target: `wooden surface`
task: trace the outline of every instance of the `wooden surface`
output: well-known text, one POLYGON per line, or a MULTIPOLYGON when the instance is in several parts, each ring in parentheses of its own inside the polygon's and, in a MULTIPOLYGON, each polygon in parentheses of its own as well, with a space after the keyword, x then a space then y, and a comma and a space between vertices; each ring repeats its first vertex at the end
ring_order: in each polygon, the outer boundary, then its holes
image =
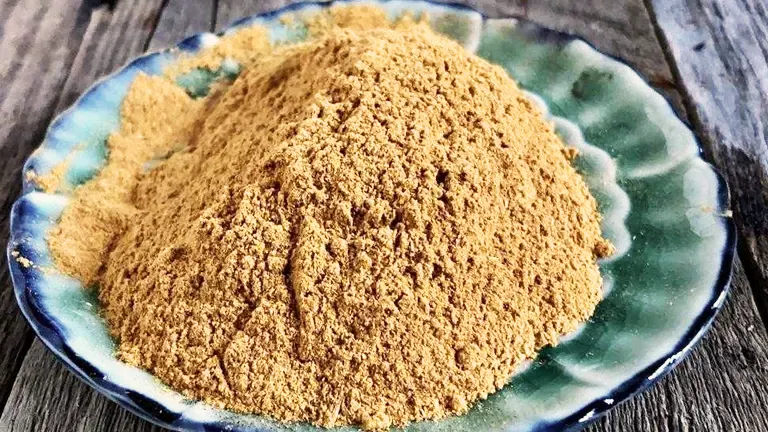
MULTIPOLYGON (((671 100, 677 111, 695 127, 708 159, 718 167, 731 185, 733 206, 741 237, 732 294, 711 330, 689 358, 653 388, 618 407, 589 427, 588 431, 768 431, 768 338, 765 324, 768 317, 768 127, 764 119, 768 118, 768 3, 763 0, 471 0, 466 2, 492 16, 516 15, 584 37, 605 52, 625 59, 671 100)), ((0 204, 0 244, 7 243, 9 207, 20 191, 20 169, 25 157, 40 143, 50 118, 70 104, 90 83, 146 49, 159 49, 197 31, 219 29, 238 18, 288 4, 283 0, 85 0, 0 0, 0 8, 0 204)), ((34 337, 16 307, 4 260, 0 267, 0 431, 139 431, 160 430, 123 410, 76 379, 34 337)))

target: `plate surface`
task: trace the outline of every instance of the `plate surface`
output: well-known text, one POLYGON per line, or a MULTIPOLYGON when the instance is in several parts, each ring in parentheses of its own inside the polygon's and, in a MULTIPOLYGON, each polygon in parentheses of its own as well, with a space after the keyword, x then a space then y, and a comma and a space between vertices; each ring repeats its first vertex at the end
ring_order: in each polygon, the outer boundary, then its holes
MULTIPOLYGON (((514 376, 508 386, 472 408, 468 415, 410 425, 408 431, 555 431, 577 429, 649 385, 673 368, 703 335, 728 293, 735 241, 734 226, 730 216, 727 187, 713 168, 701 159, 699 147, 690 129, 676 117, 669 104, 626 65, 601 53, 582 40, 517 19, 490 19, 464 6, 393 0, 373 1, 395 17, 409 11, 415 15, 427 12, 430 24, 484 58, 505 68, 549 114, 563 140, 582 151, 576 163, 601 207, 604 234, 619 248, 617 254, 601 263, 606 293, 593 318, 578 332, 567 336, 559 346, 543 350, 537 359, 514 376)), ((220 36, 203 32, 181 42, 175 48, 143 56, 91 87, 73 106, 52 122, 42 146, 31 155, 24 168, 24 192, 13 208, 8 256, 17 302, 37 334, 50 350, 85 382, 138 415, 168 428, 198 430, 318 430, 306 425, 285 426, 265 418, 228 412, 186 399, 141 370, 113 358, 114 345, 99 314, 96 293, 56 270, 44 237, 68 203, 71 188, 89 180, 102 168, 107 154, 106 137, 119 128, 119 107, 136 73, 158 74, 181 54, 217 44, 220 36), (44 175, 65 160, 69 162, 59 191, 47 194, 31 180, 30 173, 44 175)), ((303 3, 236 22, 225 33, 255 24, 267 27, 274 42, 293 42, 307 37, 302 25, 286 28, 279 18, 285 13, 308 14, 335 4, 358 3, 357 2, 303 3)), ((237 65, 229 63, 219 71, 195 71, 177 81, 192 95, 203 95, 217 74, 237 74, 237 65)))

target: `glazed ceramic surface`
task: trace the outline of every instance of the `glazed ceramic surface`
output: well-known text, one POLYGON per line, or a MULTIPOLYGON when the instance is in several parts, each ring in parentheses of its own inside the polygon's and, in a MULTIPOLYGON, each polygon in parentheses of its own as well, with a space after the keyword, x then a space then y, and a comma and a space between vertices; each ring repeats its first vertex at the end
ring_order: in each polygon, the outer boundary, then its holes
MULTIPOLYGON (((393 18, 407 12, 417 15, 426 12, 431 25, 482 57, 505 68, 551 118, 563 140, 581 150, 576 163, 601 207, 604 235, 617 245, 617 254, 600 263, 605 282, 605 296, 592 319, 577 332, 566 336, 558 347, 543 350, 537 359, 519 371, 505 388, 473 407, 468 414, 439 421, 415 423, 406 429, 414 431, 558 431, 578 428, 647 386, 674 367, 704 333, 727 295, 734 248, 734 229, 729 215, 727 189, 717 173, 699 157, 699 148, 691 131, 676 117, 667 102, 626 65, 598 52, 582 40, 515 19, 488 19, 468 8, 424 2, 378 1, 393 18)), ((24 194, 14 206, 8 256, 18 303, 42 341, 84 381, 138 415, 165 427, 196 430, 315 430, 310 425, 285 425, 261 417, 228 412, 186 399, 141 370, 113 358, 114 345, 100 316, 96 291, 55 270, 45 237, 68 203, 73 188, 95 176, 105 163, 107 135, 119 128, 119 107, 136 73, 158 74, 183 52, 193 52, 218 43, 219 35, 204 33, 189 37, 173 49, 142 56, 88 90, 76 104, 53 122, 41 147, 29 158, 24 169, 24 194), (59 192, 46 194, 30 179, 30 173, 45 174, 64 161, 69 161, 59 192), (18 255, 31 260, 32 266, 21 265, 18 255)), ((308 31, 300 25, 286 28, 279 19, 284 14, 310 14, 330 5, 308 3, 241 20, 224 32, 229 33, 253 24, 267 27, 274 42, 288 43, 305 39, 308 31)), ((181 77, 177 83, 195 97, 204 95, 212 81, 221 75, 236 76, 240 66, 229 60, 218 71, 198 70, 181 77)))

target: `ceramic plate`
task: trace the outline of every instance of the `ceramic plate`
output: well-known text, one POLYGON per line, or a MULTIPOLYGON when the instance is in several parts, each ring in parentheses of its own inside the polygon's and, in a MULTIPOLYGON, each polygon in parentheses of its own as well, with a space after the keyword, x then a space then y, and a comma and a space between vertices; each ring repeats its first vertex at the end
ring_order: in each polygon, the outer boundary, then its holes
MULTIPOLYGON (((593 318, 579 331, 566 337, 558 347, 543 350, 535 361, 517 373, 505 388, 473 407, 468 414, 435 422, 417 422, 406 429, 416 431, 555 431, 576 429, 645 388, 674 367, 705 332, 727 295, 734 249, 734 226, 729 215, 727 187, 717 173, 700 158, 700 150, 690 129, 677 118, 667 102, 626 65, 599 52, 582 40, 515 19, 489 19, 466 7, 424 2, 374 1, 392 15, 428 13, 430 24, 486 59, 507 69, 550 116, 564 141, 582 150, 576 163, 600 205, 604 233, 618 248, 617 254, 601 263, 606 293, 593 318)), ((234 414, 186 399, 143 371, 114 359, 114 345, 100 316, 96 293, 55 269, 44 237, 68 203, 72 188, 89 180, 102 168, 107 152, 106 137, 119 128, 119 106, 133 78, 140 72, 157 75, 182 52, 194 52, 217 43, 220 35, 202 33, 186 39, 172 49, 142 56, 94 86, 51 124, 44 141, 24 167, 24 195, 14 204, 8 255, 17 301, 34 330, 51 351, 84 381, 131 411, 155 423, 175 429, 244 431, 315 430, 307 425, 286 426, 259 416, 234 414), (69 161, 62 185, 57 193, 46 193, 30 179, 30 172, 44 175, 65 160, 69 161), (19 262, 18 255, 31 260, 33 266, 19 262)), ((225 34, 253 24, 266 26, 274 43, 303 40, 308 32, 301 26, 286 28, 279 19, 284 13, 307 14, 330 6, 328 2, 299 4, 234 23, 225 34)), ((197 70, 180 78, 178 84, 195 96, 205 94, 211 81, 219 74, 237 75, 237 64, 228 61, 219 71, 197 70)))

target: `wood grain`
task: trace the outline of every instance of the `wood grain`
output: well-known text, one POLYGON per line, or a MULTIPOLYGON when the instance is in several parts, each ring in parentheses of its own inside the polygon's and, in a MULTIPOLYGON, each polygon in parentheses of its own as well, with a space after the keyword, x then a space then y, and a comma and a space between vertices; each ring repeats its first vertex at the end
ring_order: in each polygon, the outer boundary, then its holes
POLYGON ((129 2, 119 2, 113 10, 104 6, 94 10, 71 70, 69 78, 64 85, 59 105, 60 109, 71 105, 81 93, 98 79, 115 71, 132 59, 145 51, 161 14, 162 2, 155 0, 134 0, 129 2))
MULTIPOLYGON (((145 50, 160 15, 162 2, 151 0, 140 0, 120 3, 113 9, 106 6, 86 10, 84 16, 66 0, 61 0, 43 11, 35 10, 33 1, 20 3, 17 8, 34 15, 19 23, 21 28, 28 28, 32 35, 19 35, 36 43, 16 67, 23 69, 15 72, 20 77, 38 77, 34 79, 14 79, 13 64, 3 74, 9 74, 12 84, 9 96, 3 95, 0 128, 0 164, 2 176, 0 182, 3 202, 0 217, 0 242, 6 245, 9 208, 20 190, 20 169, 26 156, 40 143, 47 124, 53 115, 72 104, 79 95, 98 78, 111 72, 145 50), (62 47, 51 51, 51 45, 62 47), (62 36, 67 43, 61 43, 62 36)), ((43 350, 32 350, 24 357, 33 336, 17 309, 4 259, 1 272, 0 312, 9 317, 0 321, 0 350, 11 355, 0 355, 0 397, 4 403, 23 358, 22 369, 37 370, 40 383, 50 381, 47 371, 51 368, 39 369, 34 367, 43 361, 43 350)), ((22 380, 17 380, 13 385, 13 391, 23 392, 4 405, 3 413, 29 409, 31 387, 22 380)), ((1 58, 12 58, 24 45, 6 35, 0 41, 1 58)), ((57 403, 67 395, 61 394, 43 398, 53 412, 58 412, 57 403)), ((23 20, 27 15, 10 15, 9 20, 23 20)), ((59 387, 59 392, 70 392, 70 387, 59 387)), ((0 422, 0 430, 5 431, 7 425, 0 422)), ((47 430, 69 430, 66 426, 47 430)), ((6 422, 14 417, 3 416, 6 422)), ((73 399, 79 400, 85 396, 79 395, 73 399)), ((81 386, 87 393, 93 392, 81 386)), ((15 29, 16 25, 7 28, 15 29)))
POLYGON ((181 0, 169 0, 161 15, 148 46, 149 52, 173 46, 183 38, 199 32, 209 31, 213 29, 216 17, 216 0, 197 0, 193 1, 181 0))
MULTIPOLYGON (((60 92, 78 48, 78 42, 84 32, 91 8, 77 6, 66 0, 49 1, 45 5, 35 0, 22 0, 0 4, 0 83, 0 151, 0 245, 6 246, 8 240, 10 207, 20 192, 22 163, 41 141, 48 123, 53 115, 60 92)), ((0 262, 0 357, 0 408, 4 404, 17 371, 31 341, 32 333, 17 308, 6 263, 4 257, 0 262)))
POLYGON ((236 20, 255 14, 264 12, 280 8, 294 2, 286 0, 218 0, 216 15, 215 27, 216 31, 222 30, 236 20))
POLYGON ((651 0, 659 30, 667 44, 669 54, 676 64, 676 74, 682 78, 684 92, 688 98, 693 121, 710 157, 720 169, 730 185, 735 218, 742 234, 741 255, 765 322, 768 323, 768 123, 768 10, 768 3, 762 0, 651 0))

